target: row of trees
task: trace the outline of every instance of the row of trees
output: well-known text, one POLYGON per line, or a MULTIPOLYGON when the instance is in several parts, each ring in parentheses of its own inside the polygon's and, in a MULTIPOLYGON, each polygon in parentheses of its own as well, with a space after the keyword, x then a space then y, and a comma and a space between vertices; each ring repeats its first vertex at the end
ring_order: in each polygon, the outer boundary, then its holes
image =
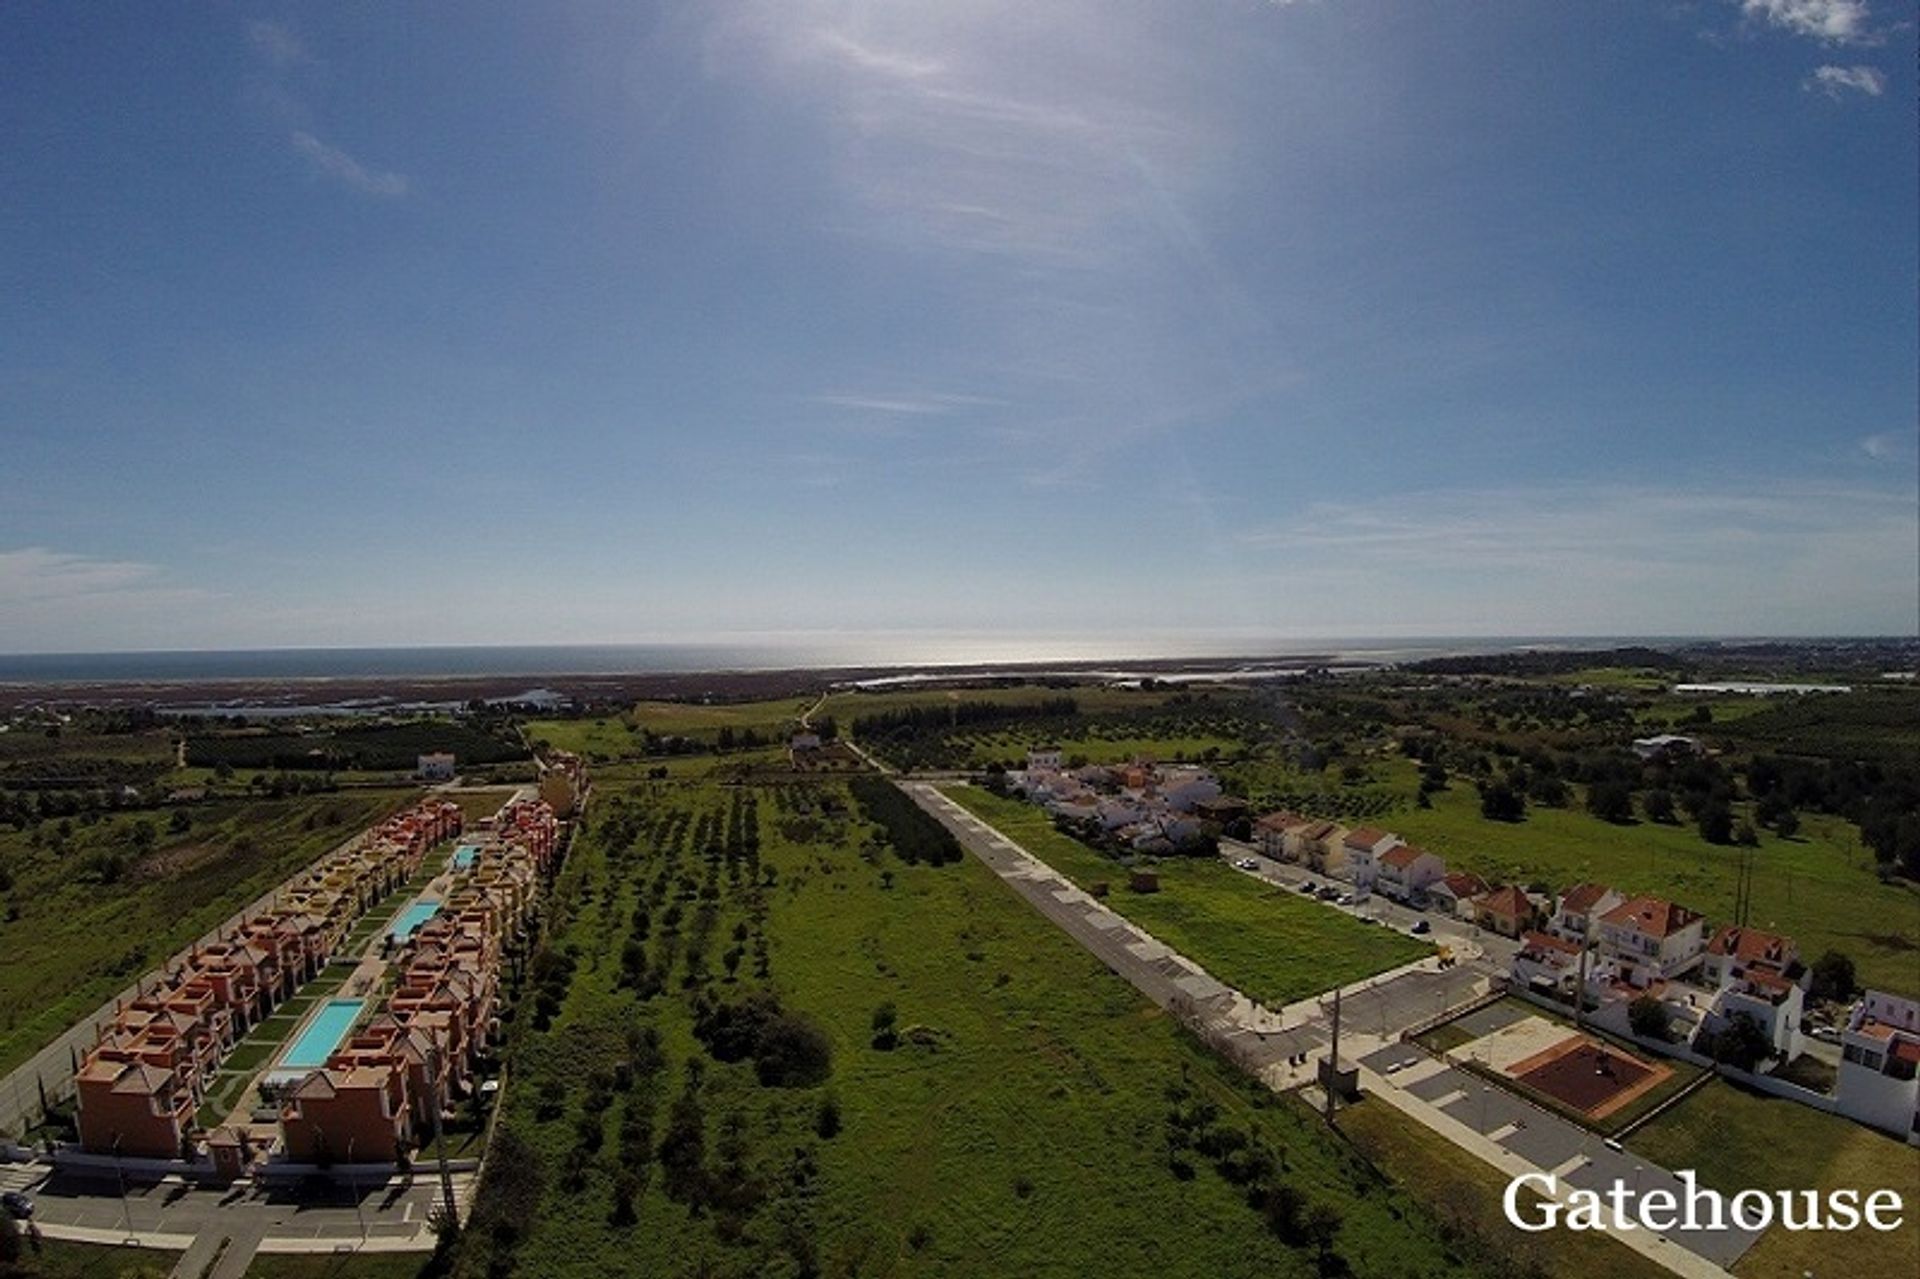
POLYGON ((849 789, 866 819, 882 827, 896 854, 908 863, 947 864, 961 860, 963 851, 953 835, 896 787, 882 778, 869 775, 855 775, 848 779, 849 789))

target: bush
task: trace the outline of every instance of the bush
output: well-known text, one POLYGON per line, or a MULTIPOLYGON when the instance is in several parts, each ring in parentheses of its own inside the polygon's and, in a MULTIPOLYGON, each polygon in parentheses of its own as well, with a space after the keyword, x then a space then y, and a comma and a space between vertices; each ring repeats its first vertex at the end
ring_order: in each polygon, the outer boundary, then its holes
POLYGON ((1663 1001, 1651 995, 1642 995, 1633 1000, 1628 1007, 1629 1024, 1635 1033, 1649 1039, 1666 1040, 1672 1017, 1663 1001))
POLYGON ((754 1052, 756 1076, 764 1087, 808 1087, 824 1082, 831 1070, 831 1041, 818 1026, 798 1013, 787 1013, 769 1024, 763 1032, 754 1052))

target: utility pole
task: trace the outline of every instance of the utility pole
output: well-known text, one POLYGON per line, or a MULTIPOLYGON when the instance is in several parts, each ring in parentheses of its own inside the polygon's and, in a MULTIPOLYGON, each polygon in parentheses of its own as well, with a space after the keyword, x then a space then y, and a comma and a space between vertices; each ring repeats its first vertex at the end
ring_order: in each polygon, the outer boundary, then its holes
POLYGON ((437 1042, 429 1046, 429 1064, 432 1077, 430 1085, 435 1146, 443 1203, 443 1209, 449 1221, 458 1221, 449 1166, 445 1155, 441 1114, 442 1110, 440 1081, 443 1077, 441 1050, 437 1042))
POLYGON ((1591 915, 1585 917, 1587 924, 1583 927, 1574 1004, 1574 1017, 1576 1030, 1583 1029, 1585 992, 1587 987, 1588 964, 1591 945, 1591 915))
POLYGON ((1334 997, 1331 1046, 1326 1077, 1322 1082, 1325 1095, 1325 1120, 1330 1126, 1333 1121, 1335 1105, 1334 1083, 1337 1078, 1339 1066, 1339 1040, 1341 1016, 1341 990, 1336 986, 1334 997))

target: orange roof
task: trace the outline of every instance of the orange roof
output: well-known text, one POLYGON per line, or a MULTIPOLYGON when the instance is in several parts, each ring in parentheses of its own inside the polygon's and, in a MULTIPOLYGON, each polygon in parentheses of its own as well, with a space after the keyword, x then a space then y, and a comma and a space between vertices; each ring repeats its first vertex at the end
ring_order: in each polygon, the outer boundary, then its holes
POLYGON ((1362 827, 1351 830, 1342 841, 1349 847, 1358 849, 1371 848, 1385 840, 1394 838, 1390 833, 1369 827, 1362 827))
POLYGON ((1565 912, 1580 914, 1588 913, 1594 905, 1614 890, 1603 884, 1587 882, 1576 885, 1565 891, 1560 900, 1560 909, 1565 912))
POLYGON ((1658 938, 1665 938, 1699 920, 1700 914, 1666 900, 1652 897, 1634 897, 1620 904, 1603 916, 1603 922, 1624 927, 1630 927, 1643 934, 1658 938))
POLYGON ((1492 890, 1478 898, 1480 907, 1492 913, 1516 919, 1533 910, 1533 904, 1522 890, 1514 886, 1504 886, 1492 890))
POLYGON ((1482 878, 1474 874, 1465 872, 1455 872, 1445 876, 1441 882, 1457 897, 1471 897, 1487 891, 1489 886, 1482 878))
POLYGON ((1710 954, 1731 956, 1747 963, 1760 962, 1783 965, 1795 948, 1792 939, 1758 930, 1731 925, 1720 927, 1706 948, 1710 954))
POLYGON ((1425 850, 1413 845, 1401 844, 1389 850, 1381 859, 1384 864, 1400 869, 1406 869, 1421 857, 1429 855, 1425 850))
POLYGON ((1580 948, 1577 944, 1552 935, 1536 931, 1528 931, 1522 934, 1523 951, 1553 951, 1569 955, 1578 955, 1580 948))

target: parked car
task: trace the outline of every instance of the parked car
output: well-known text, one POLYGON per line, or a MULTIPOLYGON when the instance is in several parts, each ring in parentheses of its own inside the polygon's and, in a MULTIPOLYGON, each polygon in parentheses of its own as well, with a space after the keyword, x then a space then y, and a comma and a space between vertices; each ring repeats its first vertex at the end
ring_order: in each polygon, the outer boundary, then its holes
POLYGON ((33 1201, 26 1194, 15 1191, 0 1193, 0 1206, 8 1215, 16 1220, 26 1220, 32 1217, 34 1210, 33 1201))
POLYGON ((1423 919, 1419 919, 1413 924, 1410 931, 1416 935, 1424 935, 1429 934, 1432 930, 1429 921, 1423 919))
POLYGON ((1341 894, 1340 890, 1331 886, 1326 886, 1317 891, 1317 896, 1324 901, 1333 901, 1339 898, 1341 894))
POLYGON ((1829 1026, 1813 1026, 1807 1030, 1807 1034, 1814 1039, 1830 1043, 1836 1043, 1841 1042, 1842 1036, 1836 1028, 1829 1026))
POLYGON ((1344 906, 1348 906, 1354 904, 1356 899, 1352 893, 1339 893, 1336 899, 1337 904, 1344 906))
POLYGON ((1305 894, 1311 895, 1317 892, 1317 885, 1312 881, 1307 881, 1301 885, 1299 891, 1305 894))
POLYGON ((1246 857, 1235 862, 1236 867, 1244 871, 1253 871, 1258 869, 1258 862, 1254 859, 1250 857, 1246 857))

